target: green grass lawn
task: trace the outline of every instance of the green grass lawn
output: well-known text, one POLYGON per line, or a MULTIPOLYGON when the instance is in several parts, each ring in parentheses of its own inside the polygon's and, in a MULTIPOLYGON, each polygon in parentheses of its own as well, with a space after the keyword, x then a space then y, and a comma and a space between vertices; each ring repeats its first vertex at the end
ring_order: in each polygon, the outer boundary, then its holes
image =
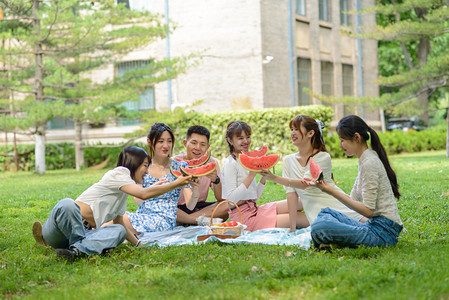
MULTIPOLYGON (((163 299, 171 298, 196 299, 326 299, 330 298, 407 299, 449 299, 449 197, 442 195, 449 190, 449 161, 442 152, 428 152, 390 157, 391 162, 398 175, 402 196, 398 204, 403 222, 407 231, 402 233, 398 245, 390 248, 378 248, 338 249, 331 253, 306 250, 293 246, 235 245, 212 243, 194 246, 178 246, 163 248, 135 248, 122 243, 111 256, 82 259, 70 264, 55 258, 55 250, 35 245, 31 229, 34 220, 45 221, 51 209, 61 198, 68 197, 75 198, 93 183, 99 180, 105 171, 86 171, 78 172, 71 170, 51 171, 44 175, 28 173, 1 173, 0 179, 0 298, 66 299, 105 299, 128 298, 163 299)), ((350 192, 357 173, 357 159, 334 159, 333 166, 335 179, 343 190, 350 192)), ((286 199, 283 187, 269 182, 262 197, 262 202, 286 199)), ((129 198, 129 210, 134 211, 136 207, 129 198)), ((276 169, 276 174, 281 172, 280 164, 276 169)))

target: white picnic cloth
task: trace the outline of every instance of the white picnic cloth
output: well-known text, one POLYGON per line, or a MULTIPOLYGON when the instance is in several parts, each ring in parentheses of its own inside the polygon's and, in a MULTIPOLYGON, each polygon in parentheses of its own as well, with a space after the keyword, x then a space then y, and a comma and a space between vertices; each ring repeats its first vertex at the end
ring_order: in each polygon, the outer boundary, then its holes
POLYGON ((242 235, 233 239, 220 239, 213 236, 203 241, 199 242, 197 240, 197 236, 209 234, 208 227, 206 226, 188 226, 190 227, 177 226, 173 230, 162 232, 148 232, 143 234, 139 237, 144 246, 149 247, 156 246, 163 247, 175 245, 191 245, 210 242, 235 243, 261 244, 276 245, 295 245, 307 249, 311 247, 311 240, 310 227, 302 229, 298 229, 294 232, 290 233, 288 228, 271 228, 258 230, 253 232, 243 231, 242 235))

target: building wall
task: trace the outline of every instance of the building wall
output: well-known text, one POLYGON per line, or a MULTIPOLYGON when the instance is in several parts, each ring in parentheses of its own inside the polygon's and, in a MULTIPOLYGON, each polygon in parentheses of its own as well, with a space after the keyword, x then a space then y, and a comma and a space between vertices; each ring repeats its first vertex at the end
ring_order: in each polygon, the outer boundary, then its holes
MULTIPOLYGON (((197 100, 204 100, 203 104, 195 109, 200 111, 215 110, 231 110, 233 102, 250 100, 252 109, 263 108, 262 67, 261 33, 260 2, 253 0, 197 0, 193 1, 179 0, 169 0, 169 15, 172 22, 178 25, 170 37, 170 57, 199 53, 201 59, 199 65, 188 69, 186 73, 172 81, 172 106, 184 106, 192 103, 197 100)), ((156 84, 156 104, 158 109, 168 108, 168 92, 167 83, 156 84)), ((159 57, 165 56, 165 40, 152 45, 148 49, 151 55, 155 54, 159 57)), ((152 5, 152 11, 159 13, 165 13, 164 4, 166 0, 153 0, 152 5)))
MULTIPOLYGON (((194 109, 198 111, 221 111, 242 108, 259 108, 290 106, 292 102, 290 77, 289 40, 289 0, 169 0, 169 13, 171 24, 175 29, 170 35, 170 56, 173 57, 197 53, 200 58, 199 64, 190 68, 176 79, 172 80, 172 108, 191 104, 197 100, 205 101, 194 109)), ((294 84, 294 103, 298 105, 298 96, 296 58, 300 57, 311 59, 311 88, 315 93, 322 94, 321 61, 327 61, 333 63, 333 78, 334 94, 340 97, 343 93, 342 82, 342 64, 353 65, 353 94, 360 96, 357 61, 358 55, 357 41, 340 32, 350 28, 340 26, 340 13, 339 0, 331 0, 332 14, 331 22, 319 21, 318 1, 306 0, 306 16, 295 14, 295 0, 292 0, 292 13, 294 84)), ((378 86, 375 82, 378 76, 377 65, 377 42, 372 40, 362 40, 362 53, 363 96, 378 96, 378 86)), ((105 128, 95 129, 84 127, 83 138, 93 141, 119 142, 124 133, 134 131, 137 126, 125 126, 117 127, 109 123, 105 128)), ((123 57, 122 61, 134 60, 159 59, 166 57, 166 39, 154 42, 123 57)), ((155 103, 158 110, 165 109, 169 106, 167 82, 155 85, 155 103)), ((365 117, 372 126, 380 128, 380 110, 357 107, 354 112, 365 117)), ((47 141, 73 141, 73 130, 50 130, 47 135, 47 141)), ((89 74, 94 81, 108 80, 117 75, 112 64, 89 74)), ((165 14, 165 0, 151 0, 143 3, 152 11, 156 13, 165 14)), ((339 104, 334 106, 336 117, 331 125, 335 126, 337 121, 348 112, 348 107, 339 104)), ((375 23, 375 15, 363 15, 361 19, 363 27, 375 23)), ((374 5, 374 0, 360 0, 362 8, 374 5)), ((29 137, 23 137, 22 142, 33 142, 29 137)), ((311 99, 312 104, 320 104, 319 99, 311 99)), ((351 0, 352 8, 355 9, 356 0, 351 0)), ((355 25, 355 16, 351 16, 353 25, 355 25)))
POLYGON ((264 107, 282 107, 291 106, 291 92, 290 75, 289 52, 289 25, 287 0, 279 1, 265 0, 261 0, 261 14, 262 44, 263 70, 263 91, 264 107))
MULTIPOLYGON (((321 62, 331 62, 333 66, 333 91, 335 96, 343 96, 342 64, 353 65, 353 95, 361 97, 358 62, 358 54, 362 54, 362 70, 363 96, 379 96, 379 87, 375 82, 378 76, 377 41, 365 39, 361 39, 362 47, 361 51, 358 50, 357 40, 350 37, 341 31, 355 31, 356 15, 350 15, 352 27, 340 25, 340 0, 330 0, 331 12, 331 21, 327 22, 319 20, 319 1, 306 1, 306 16, 294 14, 295 48, 295 56, 311 59, 311 89, 318 94, 322 94, 321 62)), ((365 117, 371 125, 379 129, 381 127, 380 120, 381 116, 379 110, 366 107, 350 105, 346 107, 342 104, 326 104, 313 97, 311 103, 330 105, 334 108, 335 116, 332 126, 336 125, 339 119, 351 112, 365 117)), ((361 26, 371 26, 375 24, 375 16, 363 14, 361 26)), ((374 6, 374 0, 360 0, 361 8, 374 6)), ((350 3, 352 9, 356 9, 356 0, 350 3)))

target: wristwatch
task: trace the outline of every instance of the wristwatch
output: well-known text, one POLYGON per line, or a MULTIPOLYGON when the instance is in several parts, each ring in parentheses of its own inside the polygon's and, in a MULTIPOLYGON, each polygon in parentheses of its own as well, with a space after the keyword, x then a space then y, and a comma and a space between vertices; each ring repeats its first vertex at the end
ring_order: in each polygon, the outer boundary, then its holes
POLYGON ((220 183, 220 177, 217 176, 216 180, 213 182, 211 183, 216 184, 220 183))

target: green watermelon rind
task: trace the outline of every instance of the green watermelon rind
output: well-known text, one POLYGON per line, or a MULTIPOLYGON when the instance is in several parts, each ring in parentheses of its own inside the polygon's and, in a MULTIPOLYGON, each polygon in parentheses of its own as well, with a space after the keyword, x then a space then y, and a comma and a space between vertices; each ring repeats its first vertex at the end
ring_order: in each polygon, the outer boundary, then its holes
POLYGON ((207 150, 207 151, 204 155, 197 159, 188 160, 184 160, 180 158, 176 158, 174 159, 180 162, 183 161, 187 163, 188 165, 188 167, 192 168, 200 166, 206 164, 210 159, 211 155, 209 150, 207 150))
POLYGON ((182 172, 180 171, 175 170, 171 168, 170 167, 170 172, 173 176, 177 178, 182 175, 182 172))
POLYGON ((212 162, 205 165, 203 165, 196 167, 180 167, 181 172, 185 175, 188 176, 192 175, 194 178, 197 177, 201 177, 209 174, 215 171, 217 163, 216 162, 212 162), (213 165, 213 168, 205 172, 198 174, 193 174, 192 171, 194 172, 205 168, 211 165, 213 165))
POLYGON ((277 163, 279 159, 279 155, 277 154, 272 154, 259 157, 251 157, 244 154, 240 154, 238 158, 239 161, 242 166, 246 169, 252 172, 261 172, 263 168, 264 169, 268 169, 273 167, 277 163), (257 160, 261 161, 264 160, 274 158, 276 155, 276 160, 267 165, 256 169, 251 167, 245 164, 248 164, 246 163, 252 160, 253 162, 257 160), (242 161, 243 158, 243 163, 242 161))

